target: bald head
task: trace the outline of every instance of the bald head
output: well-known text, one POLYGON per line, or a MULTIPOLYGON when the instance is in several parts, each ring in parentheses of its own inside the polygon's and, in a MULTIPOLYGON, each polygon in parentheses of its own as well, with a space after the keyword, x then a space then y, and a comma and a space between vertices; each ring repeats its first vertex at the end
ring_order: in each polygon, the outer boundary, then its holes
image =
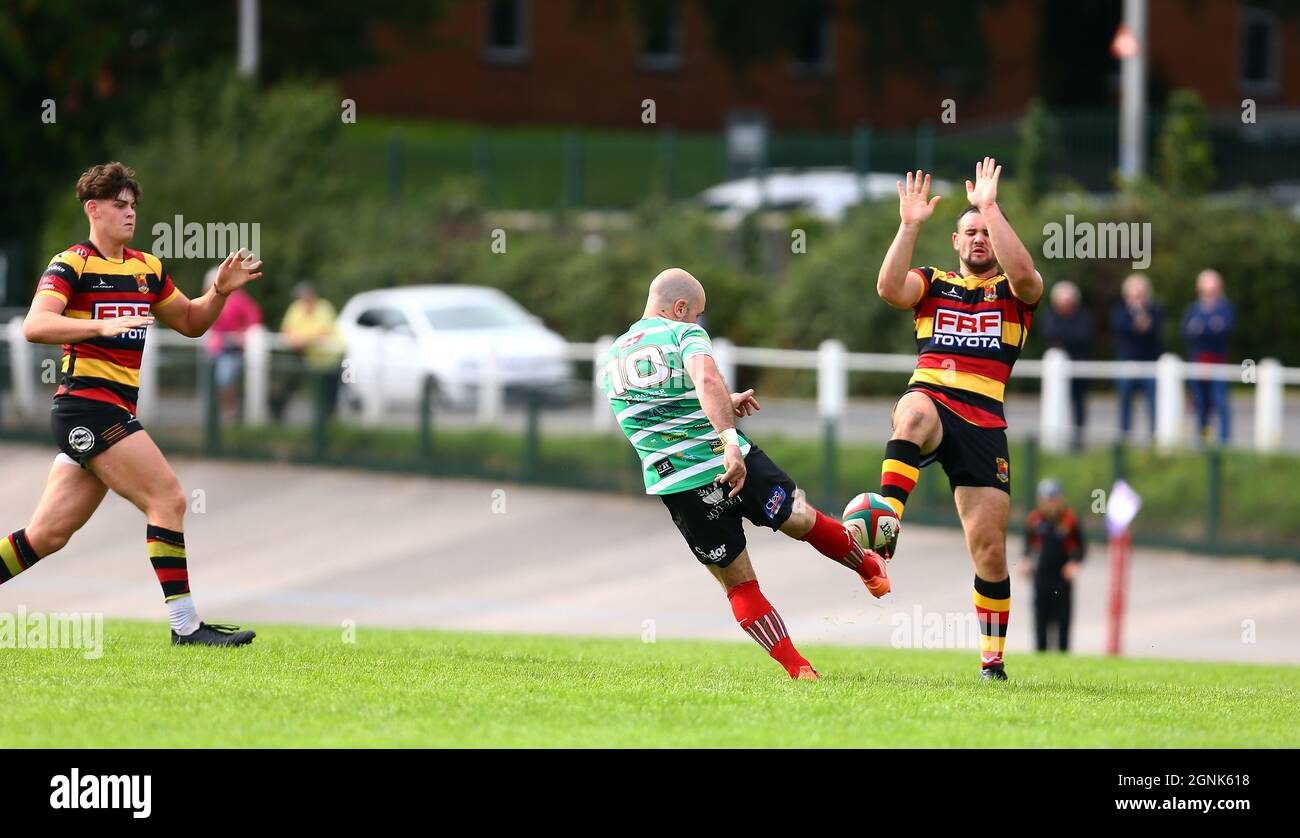
POLYGON ((1224 294, 1222 277, 1215 269, 1205 269, 1198 275, 1196 283, 1196 293, 1201 300, 1207 303, 1213 303, 1222 298, 1224 294))
POLYGON ((705 293, 701 283, 688 272, 679 268, 668 268, 655 277, 650 286, 645 312, 645 317, 661 317, 676 321, 695 322, 704 309, 705 303, 705 293))
POLYGON ((1060 280, 1053 285, 1050 294, 1050 304, 1053 309, 1065 315, 1072 313, 1079 306, 1081 295, 1077 285, 1067 280, 1060 280))
POLYGON ((1135 273, 1128 276, 1121 285, 1121 294, 1125 304, 1131 307, 1145 307, 1150 301, 1152 294, 1151 284, 1145 276, 1139 273, 1135 273))

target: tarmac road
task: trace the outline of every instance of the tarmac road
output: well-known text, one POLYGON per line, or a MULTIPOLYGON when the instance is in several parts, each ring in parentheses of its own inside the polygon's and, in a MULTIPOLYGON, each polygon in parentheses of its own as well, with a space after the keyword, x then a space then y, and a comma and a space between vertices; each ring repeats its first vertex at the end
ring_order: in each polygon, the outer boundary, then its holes
MULTIPOLYGON (((174 462, 182 484, 204 511, 191 511, 186 526, 192 585, 203 618, 252 626, 281 622, 339 626, 354 620, 359 639, 372 626, 421 626, 482 631, 604 635, 663 640, 692 637, 748 641, 735 625, 721 589, 693 559, 658 500, 459 480, 440 480, 328 469, 181 459, 174 462)), ((750 549, 765 593, 782 614, 796 642, 969 647, 976 659, 970 566, 959 531, 907 527, 891 572, 894 594, 873 600, 856 577, 803 544, 764 530, 750 529, 750 549)), ((1300 564, 1206 558, 1171 551, 1138 550, 1132 567, 1124 651, 1136 656, 1300 663, 1300 564)), ((166 639, 161 594, 144 553, 145 518, 111 493, 93 519, 64 549, 0 588, 0 611, 74 611, 159 620, 160 641, 166 639)), ((54 451, 46 447, 0 444, 6 479, 0 486, 0 533, 24 526, 39 497, 54 451)), ((1099 654, 1105 641, 1107 577, 1105 545, 1092 549, 1076 589, 1075 651, 1099 654)), ((1027 580, 1015 577, 1007 663, 1032 646, 1032 594, 1027 580)))

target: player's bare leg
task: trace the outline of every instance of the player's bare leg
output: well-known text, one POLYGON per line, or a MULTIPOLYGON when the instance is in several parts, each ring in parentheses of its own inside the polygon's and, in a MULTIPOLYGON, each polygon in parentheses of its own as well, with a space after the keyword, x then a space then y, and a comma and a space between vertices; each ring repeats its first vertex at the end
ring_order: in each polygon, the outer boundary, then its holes
POLYGON ((892 413, 893 431, 890 439, 900 439, 912 442, 920 447, 923 455, 931 454, 942 441, 942 426, 938 414, 938 409, 932 398, 923 393, 912 391, 903 394, 896 404, 892 413))
POLYGON ((105 497, 107 488, 96 476, 60 455, 52 464, 42 496, 26 528, 11 534, 0 543, 0 584, 27 569, 37 561, 62 549, 74 533, 86 523, 105 497))
POLYGON ((1002 490, 986 487, 958 486, 954 494, 957 509, 962 522, 968 547, 975 569, 974 598, 981 631, 981 678, 1004 680, 1003 655, 1007 625, 1011 603, 1010 582, 1006 559, 1006 532, 1009 518, 1010 495, 1002 490))
POLYGON ((193 642, 208 645, 242 645, 253 640, 254 632, 236 631, 231 627, 209 625, 199 621, 190 591, 183 530, 187 500, 173 471, 158 447, 145 431, 132 434, 89 461, 89 466, 100 480, 143 512, 147 520, 147 551, 164 593, 175 643, 193 642))
MULTIPOLYGON (((901 523, 906 503, 919 478, 921 459, 935 451, 943 440, 943 430, 937 407, 930 397, 921 392, 906 392, 896 404, 892 416, 893 435, 886 445, 881 471, 881 487, 879 493, 890 504, 901 523)), ((894 558, 891 554, 883 557, 888 560, 894 558)))
POLYGON ((797 680, 818 680, 817 671, 796 649, 779 614, 761 592, 746 549, 745 550, 725 568, 714 565, 706 566, 726 592, 735 617, 743 630, 748 634, 785 668, 790 677, 797 680))
POLYGON ((89 461, 88 466, 103 483, 144 512, 149 524, 179 531, 183 528, 187 500, 173 471, 164 456, 147 432, 136 432, 89 461))
POLYGON ((779 529, 784 535, 807 542, 824 555, 856 572, 873 596, 880 598, 889 592, 890 588, 885 562, 875 551, 864 551, 842 523, 823 514, 809 503, 803 490, 796 488, 790 515, 779 529))

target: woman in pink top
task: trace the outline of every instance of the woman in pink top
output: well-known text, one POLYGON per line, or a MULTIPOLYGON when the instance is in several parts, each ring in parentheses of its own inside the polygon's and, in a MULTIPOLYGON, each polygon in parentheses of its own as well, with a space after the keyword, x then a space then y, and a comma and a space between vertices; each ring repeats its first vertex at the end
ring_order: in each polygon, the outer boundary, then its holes
MULTIPOLYGON (((260 308, 252 296, 240 289, 230 294, 222 311, 207 334, 206 349, 215 366, 215 381, 224 421, 238 421, 241 408, 241 381, 244 362, 244 337, 248 329, 263 322, 260 308)), ((205 278, 205 287, 214 281, 216 272, 214 267, 205 278)))

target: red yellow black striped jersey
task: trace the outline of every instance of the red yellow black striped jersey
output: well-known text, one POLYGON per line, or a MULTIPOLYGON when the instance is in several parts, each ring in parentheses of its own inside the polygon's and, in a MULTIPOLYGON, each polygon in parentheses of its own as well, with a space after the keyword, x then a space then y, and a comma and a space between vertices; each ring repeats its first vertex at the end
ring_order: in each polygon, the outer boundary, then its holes
POLYGON ((912 268, 911 272, 921 277, 925 289, 913 308, 919 362, 907 389, 923 391, 967 421, 980 427, 1006 428, 1003 403, 1005 385, 1025 343, 1037 302, 1028 305, 1014 296, 1008 278, 1003 273, 987 278, 963 276, 931 267, 912 268))
MULTIPOLYGON (((48 295, 65 302, 64 316, 86 319, 108 319, 124 316, 150 316, 154 309, 172 303, 179 293, 160 260, 151 254, 127 248, 121 260, 105 258, 90 241, 84 241, 70 247, 53 258, 39 281, 36 296, 48 295)), ((130 330, 117 337, 97 337, 63 346, 62 381, 54 397, 73 396, 117 405, 135 414, 138 395, 141 357, 144 348, 146 328, 130 330)))

